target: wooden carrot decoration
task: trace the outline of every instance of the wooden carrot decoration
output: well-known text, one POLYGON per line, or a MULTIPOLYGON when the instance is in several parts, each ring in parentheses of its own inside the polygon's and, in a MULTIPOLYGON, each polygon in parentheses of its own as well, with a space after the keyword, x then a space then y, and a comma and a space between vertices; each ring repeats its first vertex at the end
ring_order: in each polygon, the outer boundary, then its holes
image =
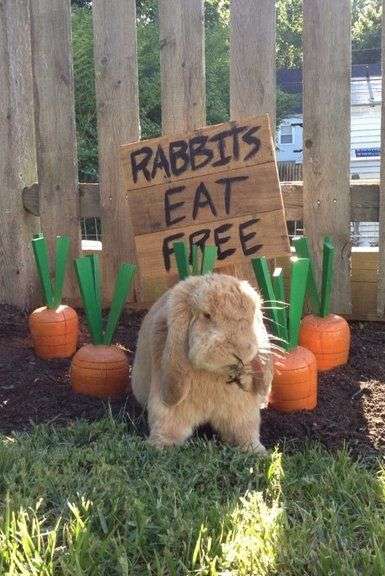
POLYGON ((116 329, 128 295, 131 290, 136 269, 134 265, 126 263, 122 264, 117 276, 113 298, 106 324, 104 324, 102 314, 101 281, 99 255, 92 255, 76 259, 75 267, 92 343, 82 347, 73 358, 70 373, 72 388, 78 393, 99 397, 117 397, 121 395, 127 390, 129 370, 128 360, 124 351, 111 344, 116 329))
POLYGON ((282 269, 275 269, 271 277, 266 259, 262 257, 252 260, 253 267, 260 289, 265 300, 270 306, 270 315, 273 333, 280 339, 280 344, 285 351, 281 358, 274 358, 274 372, 271 395, 269 402, 270 406, 277 410, 287 412, 315 408, 317 401, 317 375, 316 360, 312 352, 298 345, 300 325, 306 290, 309 262, 308 258, 298 259, 292 259, 291 270, 289 308, 285 307, 285 294, 282 269))
POLYGON ((50 275, 49 268, 48 249, 46 241, 42 234, 36 234, 32 241, 32 246, 41 287, 44 306, 33 311, 29 317, 29 326, 36 354, 42 359, 64 358, 72 356, 76 351, 79 329, 79 322, 77 314, 73 308, 62 304, 62 296, 66 267, 69 253, 70 239, 66 236, 58 236, 56 240, 55 273, 53 280, 50 275))
POLYGON ((301 324, 300 337, 300 344, 310 350, 316 355, 318 371, 327 371, 347 363, 349 354, 351 337, 350 327, 344 318, 338 315, 330 313, 330 306, 333 283, 333 264, 335 251, 332 241, 329 237, 324 238, 322 276, 321 287, 318 291, 315 273, 314 263, 311 257, 308 240, 305 236, 292 240, 298 257, 309 257, 310 265, 307 288, 312 310, 312 314, 305 316, 301 324))
POLYGON ((191 253, 191 258, 192 262, 190 266, 187 248, 184 242, 175 242, 173 246, 176 260, 177 268, 180 280, 184 280, 191 275, 201 275, 213 272, 217 258, 217 247, 212 245, 205 246, 202 251, 199 246, 193 245, 191 253))

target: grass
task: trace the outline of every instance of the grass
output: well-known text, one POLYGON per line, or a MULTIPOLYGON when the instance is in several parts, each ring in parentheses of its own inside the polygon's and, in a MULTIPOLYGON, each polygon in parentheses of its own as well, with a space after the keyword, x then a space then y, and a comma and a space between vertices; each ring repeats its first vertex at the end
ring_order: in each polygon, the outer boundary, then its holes
POLYGON ((345 450, 333 455, 318 446, 308 446, 302 453, 288 454, 276 451, 266 460, 203 440, 197 440, 183 447, 158 453, 124 424, 108 418, 92 424, 81 422, 67 428, 37 427, 29 434, 0 438, 0 479, 1 501, 0 530, 0 572, 1 576, 160 575, 274 575, 385 575, 385 471, 377 460, 368 466, 351 459, 345 450))

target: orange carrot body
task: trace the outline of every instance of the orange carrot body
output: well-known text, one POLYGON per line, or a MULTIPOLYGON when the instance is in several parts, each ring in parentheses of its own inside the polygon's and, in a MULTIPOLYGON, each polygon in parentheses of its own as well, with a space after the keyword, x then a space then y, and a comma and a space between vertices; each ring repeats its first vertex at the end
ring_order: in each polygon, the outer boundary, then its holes
POLYGON ((270 407, 283 412, 287 412, 314 409, 317 403, 317 368, 315 356, 312 352, 301 346, 297 346, 283 356, 274 360, 274 373, 271 393, 269 401, 270 407))
POLYGON ((316 357, 318 370, 321 372, 330 370, 343 365, 347 363, 349 354, 351 337, 350 327, 344 318, 334 314, 330 314, 325 317, 321 317, 313 315, 308 315, 302 320, 299 339, 300 345, 311 350, 316 357))
POLYGON ((46 307, 42 307, 35 310, 29 315, 29 326, 36 355, 43 359, 66 358, 70 357, 76 352, 79 330, 79 320, 76 311, 70 307, 65 305, 61 305, 54 309, 50 309, 46 307))
POLYGON ((129 365, 127 357, 124 351, 112 345, 97 345, 89 344, 84 346, 77 352, 72 361, 70 372, 71 385, 74 391, 81 394, 103 398, 111 397, 114 398, 121 396, 127 391, 129 374, 129 365))

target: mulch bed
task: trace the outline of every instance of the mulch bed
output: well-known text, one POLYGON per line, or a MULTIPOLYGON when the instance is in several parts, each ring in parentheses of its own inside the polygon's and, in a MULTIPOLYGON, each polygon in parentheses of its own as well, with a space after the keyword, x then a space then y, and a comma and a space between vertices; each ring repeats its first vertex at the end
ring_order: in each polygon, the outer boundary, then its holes
MULTIPOLYGON (((352 349, 349 365, 320 377, 318 406, 314 411, 291 414, 282 414, 269 409, 263 411, 262 424, 262 441, 270 448, 278 442, 295 447, 311 439, 318 440, 331 450, 347 444, 355 454, 366 456, 385 449, 385 325, 378 323, 368 323, 352 322, 352 349)), ((53 423, 57 425, 66 425, 79 418, 94 420, 106 415, 106 402, 76 395, 71 391, 68 375, 70 362, 66 360, 41 361, 34 354, 28 333, 26 316, 11 307, 0 306, 0 432, 8 434, 14 431, 28 430, 35 423, 53 423)), ((133 356, 138 331, 143 313, 127 313, 123 318, 115 340, 133 356)), ((130 395, 122 400, 111 402, 112 414, 127 416, 136 421, 139 433, 146 433, 145 420, 133 397, 130 395)), ((82 327, 81 342, 87 341, 87 332, 82 327)))

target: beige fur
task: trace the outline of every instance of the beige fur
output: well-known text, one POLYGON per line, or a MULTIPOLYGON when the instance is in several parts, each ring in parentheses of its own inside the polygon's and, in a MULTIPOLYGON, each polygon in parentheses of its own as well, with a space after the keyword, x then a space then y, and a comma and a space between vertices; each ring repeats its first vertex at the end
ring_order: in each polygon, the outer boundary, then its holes
POLYGON ((213 274, 202 276, 195 276, 179 283, 162 296, 150 309, 141 326, 132 375, 132 386, 135 397, 148 411, 150 430, 150 442, 158 447, 184 443, 198 425, 209 422, 225 441, 262 453, 264 449, 259 439, 260 417, 260 408, 266 401, 270 390, 272 374, 269 338, 263 323, 260 296, 248 283, 226 275, 213 274))

